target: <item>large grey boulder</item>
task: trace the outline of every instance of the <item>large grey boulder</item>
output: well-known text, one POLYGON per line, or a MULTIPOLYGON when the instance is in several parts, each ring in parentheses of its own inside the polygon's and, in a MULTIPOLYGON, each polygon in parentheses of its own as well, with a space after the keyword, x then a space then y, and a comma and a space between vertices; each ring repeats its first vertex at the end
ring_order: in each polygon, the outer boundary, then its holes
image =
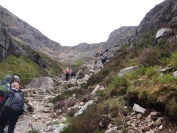
POLYGON ((39 88, 43 91, 46 92, 48 90, 53 90, 54 88, 54 86, 53 79, 49 77, 42 77, 40 78, 36 78, 32 79, 32 81, 25 87, 28 88, 39 88))

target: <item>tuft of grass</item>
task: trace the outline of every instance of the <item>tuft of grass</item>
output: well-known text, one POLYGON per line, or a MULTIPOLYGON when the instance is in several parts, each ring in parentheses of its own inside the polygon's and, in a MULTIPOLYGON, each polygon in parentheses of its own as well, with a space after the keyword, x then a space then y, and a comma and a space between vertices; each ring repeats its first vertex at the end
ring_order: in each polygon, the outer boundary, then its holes
MULTIPOLYGON (((87 83, 82 84, 82 88, 88 88, 88 86, 91 86, 97 83, 103 82, 105 77, 108 76, 111 70, 109 68, 105 68, 103 69, 98 73, 93 75, 88 79, 87 83)), ((108 80, 107 82, 109 82, 108 80)))
POLYGON ((65 128, 64 129, 64 130, 60 132, 63 133, 79 133, 75 131, 73 126, 70 124, 65 128))
POLYGON ((175 53, 172 53, 170 60, 170 66, 175 69, 177 68, 177 52, 173 52, 175 53))
POLYGON ((28 131, 28 133, 39 133, 35 131, 30 131, 32 130, 28 131))
POLYGON ((164 84, 174 82, 172 81, 176 81, 175 80, 173 76, 169 74, 164 74, 166 75, 160 76, 158 77, 157 80, 162 83, 164 84))
POLYGON ((149 66, 151 67, 147 67, 145 71, 145 75, 149 78, 151 78, 153 76, 158 74, 158 67, 156 66, 149 66))

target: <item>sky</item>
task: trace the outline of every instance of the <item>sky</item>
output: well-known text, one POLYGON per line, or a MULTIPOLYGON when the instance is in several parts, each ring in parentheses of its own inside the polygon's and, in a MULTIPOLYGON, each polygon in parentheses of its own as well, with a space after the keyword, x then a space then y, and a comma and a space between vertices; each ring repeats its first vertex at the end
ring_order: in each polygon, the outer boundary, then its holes
POLYGON ((74 46, 80 43, 90 43, 88 44, 103 42, 107 41, 109 36, 112 31, 121 27, 122 26, 138 26, 144 17, 146 13, 152 9, 155 5, 160 3, 165 0, 0 0, 0 5, 2 6, 21 19, 40 31, 42 33, 49 38, 59 43, 63 46, 74 46))

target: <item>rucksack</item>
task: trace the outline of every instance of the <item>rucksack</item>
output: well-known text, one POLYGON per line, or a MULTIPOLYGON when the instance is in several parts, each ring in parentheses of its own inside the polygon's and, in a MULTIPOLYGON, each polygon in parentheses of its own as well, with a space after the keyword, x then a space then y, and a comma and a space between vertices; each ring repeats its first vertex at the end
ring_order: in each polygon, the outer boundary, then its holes
POLYGON ((1 90, 5 92, 9 89, 10 89, 10 85, 12 84, 14 80, 14 76, 10 74, 9 74, 5 76, 4 76, 2 80, 0 82, 0 90, 1 90))
POLYGON ((4 106, 9 112, 13 112, 13 113, 22 111, 24 106, 24 97, 22 92, 18 90, 19 91, 16 91, 10 90, 11 93, 10 93, 8 98, 5 103, 4 106))

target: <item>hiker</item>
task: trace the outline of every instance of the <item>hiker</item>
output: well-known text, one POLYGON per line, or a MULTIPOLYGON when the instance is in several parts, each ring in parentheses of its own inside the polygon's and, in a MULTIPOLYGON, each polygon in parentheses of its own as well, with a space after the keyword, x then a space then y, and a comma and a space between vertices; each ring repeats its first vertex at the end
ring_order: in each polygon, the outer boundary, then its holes
POLYGON ((101 49, 100 54, 101 57, 103 55, 103 51, 101 49))
POLYGON ((8 133, 14 133, 14 129, 20 115, 22 115, 24 111, 23 109, 24 103, 23 98, 24 100, 24 98, 23 94, 22 94, 18 84, 19 83, 16 82, 12 83, 11 88, 11 89, 5 93, 2 103, 0 105, 1 110, 0 121, 0 133, 3 133, 3 131, 8 120, 8 133))
POLYGON ((104 64, 108 58, 106 57, 108 56, 104 55, 101 61, 102 61, 102 65, 104 65, 104 64))
POLYGON ((109 48, 107 47, 106 46, 105 52, 108 52, 109 48))
POLYGON ((71 78, 76 76, 76 75, 75 71, 71 68, 70 69, 70 74, 71 78))
POLYGON ((10 74, 7 75, 6 74, 0 82, 0 90, 3 90, 5 92, 9 90, 10 90, 10 86, 14 81, 14 76, 10 74))
POLYGON ((15 74, 14 78, 14 82, 18 84, 18 88, 21 89, 20 80, 19 76, 16 76, 15 74))
MULTIPOLYGON (((14 81, 14 76, 10 74, 9 74, 5 76, 4 76, 2 80, 0 82, 0 105, 2 103, 3 99, 4 96, 7 91, 10 91, 11 85, 14 81)), ((4 122, 3 130, 5 128, 8 123, 8 121, 4 122)), ((2 132, 5 133, 5 131, 2 132)), ((19 80, 19 77, 18 78, 19 80)))
POLYGON ((70 69, 68 67, 64 70, 65 76, 65 80, 68 81, 70 72, 70 69))

